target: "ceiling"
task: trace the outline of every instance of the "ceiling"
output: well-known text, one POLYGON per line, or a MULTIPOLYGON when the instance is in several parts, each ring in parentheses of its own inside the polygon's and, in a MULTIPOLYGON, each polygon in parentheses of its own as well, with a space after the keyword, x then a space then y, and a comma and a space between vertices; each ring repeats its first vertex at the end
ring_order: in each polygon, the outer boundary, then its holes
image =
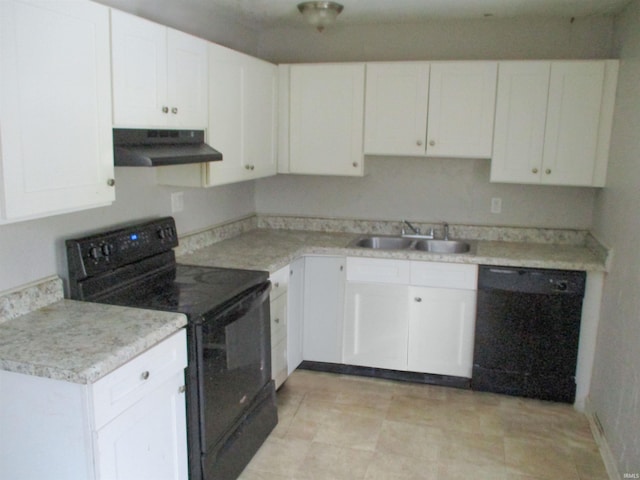
MULTIPOLYGON (((578 18, 614 14, 620 11, 631 0, 338 0, 345 6, 337 21, 343 25, 409 22, 422 22, 427 20, 450 19, 469 19, 490 17, 503 18, 526 17, 553 17, 578 18)), ((304 21, 296 7, 298 0, 189 0, 188 4, 204 11, 218 12, 227 16, 252 29, 261 30, 272 28, 304 26, 304 21)), ((154 0, 154 8, 162 8, 163 3, 175 3, 175 0, 154 0)))

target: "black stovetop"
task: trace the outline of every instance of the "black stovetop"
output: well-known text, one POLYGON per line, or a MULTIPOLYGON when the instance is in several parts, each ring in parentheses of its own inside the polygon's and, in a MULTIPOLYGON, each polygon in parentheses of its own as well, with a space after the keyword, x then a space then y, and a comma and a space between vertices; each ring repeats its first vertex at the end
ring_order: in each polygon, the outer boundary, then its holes
POLYGON ((98 302, 132 307, 175 312, 187 314, 190 318, 220 311, 233 299, 242 293, 267 281, 268 273, 263 271, 247 270, 177 264, 174 269, 139 282, 108 293, 92 300, 98 302))

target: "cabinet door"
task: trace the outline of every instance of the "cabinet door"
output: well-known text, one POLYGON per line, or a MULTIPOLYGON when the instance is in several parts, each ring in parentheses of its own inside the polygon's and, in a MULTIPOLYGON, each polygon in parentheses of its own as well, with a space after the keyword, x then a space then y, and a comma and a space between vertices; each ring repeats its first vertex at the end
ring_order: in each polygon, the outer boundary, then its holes
POLYGON ((208 140, 210 144, 223 153, 223 161, 208 163, 206 185, 218 185, 248 180, 248 172, 244 168, 244 133, 243 126, 244 112, 246 71, 242 55, 227 48, 212 44, 209 47, 209 121, 208 140))
POLYGON ((167 81, 167 28, 163 26, 117 10, 111 10, 113 92, 114 98, 113 109, 114 125, 123 127, 144 126, 166 126, 169 121, 169 105, 167 101, 168 86, 167 81))
POLYGON ((497 62, 448 62, 446 63, 432 63, 430 72, 427 147, 427 156, 486 158, 491 158, 492 152, 496 91, 497 62))
POLYGON ((526 183, 540 183, 546 116, 546 111, 550 70, 550 62, 525 61, 524 62, 501 62, 499 68, 498 91, 497 95, 493 155, 491 162, 491 182, 526 183))
POLYGON ((277 135, 277 66, 251 57, 246 57, 246 63, 244 119, 244 128, 245 150, 244 166, 251 179, 275 175, 277 168, 277 157, 276 153, 277 135))
POLYGON ((315 65, 292 65, 290 72, 290 173, 303 174, 338 175, 359 176, 363 174, 364 64, 317 64, 315 65))
POLYGON ((425 62, 393 62, 391 63, 367 63, 366 68, 365 131, 364 150, 366 154, 397 155, 424 155, 426 146, 427 115, 429 80, 429 64, 425 62))
POLYGON ((284 294, 272 300, 270 306, 271 328, 271 355, 272 377, 275 381, 277 389, 285 381, 288 375, 287 358, 287 328, 288 312, 287 295, 284 294))
POLYGON ((599 128, 605 71, 605 63, 590 61, 568 61, 566 62, 551 62, 551 66, 544 146, 541 173, 541 182, 547 184, 572 185, 592 185, 599 137, 599 128))
POLYGON ((344 257, 306 257, 304 271, 304 314, 303 337, 303 360, 337 363, 342 363, 342 338, 344 299, 344 257))
POLYGON ((344 331, 343 363, 348 364, 399 370, 407 370, 407 343, 409 308, 408 295, 408 287, 403 285, 358 283, 349 282, 346 289, 344 331))
POLYGON ((193 128, 206 129, 208 118, 208 108, 207 98, 208 76, 207 41, 172 29, 167 29, 167 103, 169 107, 169 125, 182 128, 193 128))
POLYGON ((108 184, 113 177, 113 153, 111 129, 111 101, 109 27, 109 12, 107 8, 91 2, 8 1, 0 1, 0 131, 2 138, 0 157, 0 186, 2 217, 9 221, 37 217, 109 204, 115 197, 114 188, 108 184))
POLYGON ((291 374, 300 364, 303 360, 303 329, 304 307, 304 274, 305 258, 298 258, 291 263, 289 272, 290 276, 287 294, 288 300, 287 345, 287 356, 288 374, 291 374))
POLYGON ((96 435, 97 461, 97 478, 107 480, 152 479, 181 480, 188 477, 187 467, 185 395, 183 390, 184 382, 183 374, 181 371, 98 431, 96 435))
POLYGON ((411 300, 408 342, 408 370, 418 372, 457 376, 471 378, 473 358, 473 347, 475 319, 476 292, 472 290, 442 289, 419 287, 410 287, 410 302, 411 300))

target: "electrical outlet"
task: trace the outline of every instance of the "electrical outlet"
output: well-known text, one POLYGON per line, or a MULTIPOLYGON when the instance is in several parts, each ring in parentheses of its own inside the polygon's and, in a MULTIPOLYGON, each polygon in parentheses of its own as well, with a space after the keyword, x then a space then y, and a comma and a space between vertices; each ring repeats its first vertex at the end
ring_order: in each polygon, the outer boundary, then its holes
POLYGON ((175 192, 171 194, 171 209, 172 213, 182 212, 184 209, 184 196, 183 192, 175 192))
POLYGON ((496 214, 500 214, 502 210, 502 199, 498 197, 493 197, 491 200, 491 213, 496 214))

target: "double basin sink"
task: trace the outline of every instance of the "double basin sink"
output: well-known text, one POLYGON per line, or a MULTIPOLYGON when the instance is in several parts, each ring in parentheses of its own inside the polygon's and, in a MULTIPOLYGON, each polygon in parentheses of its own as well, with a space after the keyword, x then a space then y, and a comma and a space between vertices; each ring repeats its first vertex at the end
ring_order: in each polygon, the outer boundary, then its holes
POLYGON ((461 240, 440 240, 424 238, 419 239, 415 238, 398 236, 368 236, 361 237, 350 244, 354 247, 385 250, 414 250, 435 253, 456 254, 471 252, 471 243, 461 240))

